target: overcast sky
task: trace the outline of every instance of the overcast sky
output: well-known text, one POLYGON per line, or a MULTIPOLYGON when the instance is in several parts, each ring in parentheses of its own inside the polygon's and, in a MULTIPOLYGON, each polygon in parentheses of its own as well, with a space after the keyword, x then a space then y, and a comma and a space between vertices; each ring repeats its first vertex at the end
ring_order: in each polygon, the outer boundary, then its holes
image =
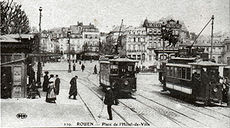
MULTIPOLYGON (((85 24, 92 23, 98 27, 100 31, 106 31, 110 30, 113 25, 120 25, 122 19, 124 19, 124 24, 127 25, 139 26, 146 18, 153 21, 158 20, 163 17, 172 16, 179 20, 183 20, 188 30, 194 32, 198 33, 211 17, 213 15, 215 16, 214 27, 214 32, 223 31, 230 32, 230 13, 229 8, 230 4, 229 0, 13 0, 16 2, 22 4, 22 8, 26 11, 30 21, 30 25, 38 28, 39 14, 38 10, 40 6, 43 8, 42 15, 42 30, 57 27, 68 27, 71 25, 77 24, 77 21, 81 21, 85 24)), ((204 31, 204 34, 210 34, 210 27, 204 31)))

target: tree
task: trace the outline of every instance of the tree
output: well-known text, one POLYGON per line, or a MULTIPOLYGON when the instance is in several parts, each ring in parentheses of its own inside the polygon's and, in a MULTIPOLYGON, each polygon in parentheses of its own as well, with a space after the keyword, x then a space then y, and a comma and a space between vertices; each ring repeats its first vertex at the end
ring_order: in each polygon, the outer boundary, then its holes
POLYGON ((0 25, 1 31, 1 35, 7 34, 11 34, 20 33, 25 34, 30 32, 29 21, 29 20, 25 12, 20 8, 23 6, 16 3, 12 1, 14 0, 8 0, 7 2, 3 1, 0 2, 1 9, 0 13, 1 17, 1 27, 0 25))

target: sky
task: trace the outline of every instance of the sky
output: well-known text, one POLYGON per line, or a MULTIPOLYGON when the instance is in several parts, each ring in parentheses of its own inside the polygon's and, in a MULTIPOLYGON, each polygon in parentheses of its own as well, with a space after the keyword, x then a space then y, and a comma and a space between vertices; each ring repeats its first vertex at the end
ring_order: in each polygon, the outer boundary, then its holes
MULTIPOLYGON (((98 27, 99 31, 106 32, 112 29, 112 25, 120 25, 123 18, 124 20, 123 25, 140 26, 146 18, 152 21, 156 21, 164 17, 171 16, 175 18, 175 20, 183 20, 188 30, 191 32, 199 33, 212 16, 213 15, 215 16, 214 25, 214 32, 230 32, 230 0, 14 0, 14 2, 20 3, 27 14, 29 18, 30 24, 31 27, 35 26, 38 30, 39 14, 39 7, 42 7, 42 30, 49 29, 57 27, 68 27, 71 25, 76 25, 78 20, 84 24, 92 23, 98 27)), ((211 26, 209 25, 202 34, 211 34, 211 26)))

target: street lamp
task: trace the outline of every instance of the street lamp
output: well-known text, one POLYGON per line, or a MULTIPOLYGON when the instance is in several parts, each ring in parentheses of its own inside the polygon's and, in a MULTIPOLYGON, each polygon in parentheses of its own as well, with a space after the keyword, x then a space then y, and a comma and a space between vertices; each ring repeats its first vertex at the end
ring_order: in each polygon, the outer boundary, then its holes
POLYGON ((39 19, 39 36, 38 51, 38 59, 37 74, 37 81, 39 88, 41 85, 41 75, 42 71, 41 62, 40 47, 41 35, 41 21, 42 11, 42 7, 40 7, 39 10, 40 14, 39 19))
POLYGON ((67 34, 68 40, 69 48, 68 52, 69 50, 68 54, 69 54, 68 56, 69 66, 68 72, 70 73, 71 71, 71 67, 70 54, 70 39, 71 31, 68 31, 67 34))
POLYGON ((167 29, 166 31, 166 26, 163 24, 162 23, 161 30, 163 42, 163 60, 165 60, 165 41, 166 33, 167 29))

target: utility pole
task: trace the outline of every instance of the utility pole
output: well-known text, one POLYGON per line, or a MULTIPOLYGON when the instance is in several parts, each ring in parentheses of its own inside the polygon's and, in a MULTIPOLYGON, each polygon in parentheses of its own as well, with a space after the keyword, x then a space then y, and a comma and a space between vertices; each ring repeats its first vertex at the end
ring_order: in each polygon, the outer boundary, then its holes
POLYGON ((68 59, 69 65, 68 72, 71 73, 71 66, 70 53, 70 40, 71 32, 69 30, 67 33, 69 47, 68 54, 68 59))
POLYGON ((41 85, 41 72, 42 74, 41 60, 40 49, 41 37, 42 33, 41 32, 41 23, 42 11, 42 7, 40 7, 39 10, 40 14, 39 19, 39 36, 38 51, 38 58, 37 73, 37 81, 39 88, 41 85))
POLYGON ((211 19, 212 19, 211 27, 212 25, 211 30, 211 47, 210 56, 210 60, 211 60, 214 58, 212 57, 213 53, 213 30, 214 20, 214 16, 213 14, 211 19))

